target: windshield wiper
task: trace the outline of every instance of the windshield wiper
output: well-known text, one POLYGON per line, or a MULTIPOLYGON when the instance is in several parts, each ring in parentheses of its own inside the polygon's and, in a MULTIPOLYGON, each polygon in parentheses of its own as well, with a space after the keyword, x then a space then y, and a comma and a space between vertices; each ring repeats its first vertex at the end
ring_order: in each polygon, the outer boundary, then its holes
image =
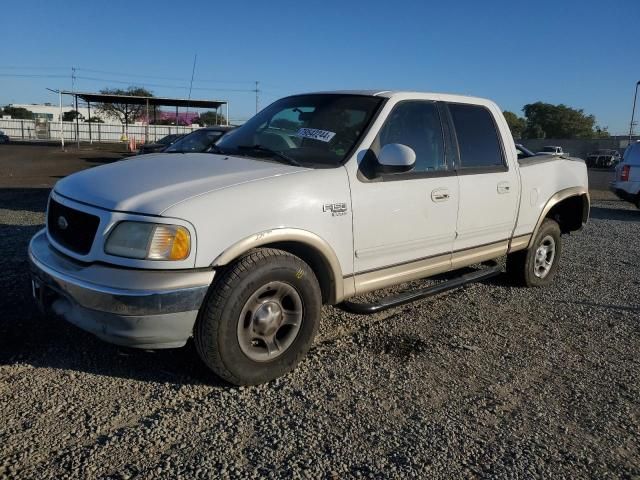
POLYGON ((267 153, 284 161, 291 165, 301 167, 302 165, 298 161, 279 151, 273 150, 267 147, 260 145, 255 145, 251 146, 247 145, 242 145, 235 147, 239 150, 247 150, 254 151, 263 152, 267 153))

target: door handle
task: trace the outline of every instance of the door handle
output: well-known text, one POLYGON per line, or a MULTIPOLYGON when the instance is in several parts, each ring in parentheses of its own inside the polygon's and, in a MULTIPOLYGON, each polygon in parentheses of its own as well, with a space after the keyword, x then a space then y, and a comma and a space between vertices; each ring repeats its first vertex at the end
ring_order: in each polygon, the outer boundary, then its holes
POLYGON ((449 200, 450 196, 450 193, 448 189, 437 189, 432 191, 431 196, 432 201, 437 202, 443 202, 449 200))
POLYGON ((511 189, 509 182, 504 181, 497 184, 497 192, 500 194, 506 194, 510 192, 510 187, 511 189))

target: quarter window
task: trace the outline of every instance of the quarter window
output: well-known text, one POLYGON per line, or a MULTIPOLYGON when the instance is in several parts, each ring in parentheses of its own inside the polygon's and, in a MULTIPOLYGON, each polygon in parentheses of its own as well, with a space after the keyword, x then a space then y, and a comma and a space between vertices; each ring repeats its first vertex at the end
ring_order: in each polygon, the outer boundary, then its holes
POLYGON ((397 143, 411 147, 416 152, 416 162, 412 173, 422 173, 442 170, 446 170, 443 135, 437 107, 435 103, 423 101, 406 101, 398 104, 392 111, 378 135, 377 142, 380 149, 388 144, 397 143))
POLYGON ((448 104, 456 132, 460 156, 461 168, 477 168, 503 166, 504 164, 499 138, 495 123, 491 114, 486 108, 480 106, 463 104, 448 104))

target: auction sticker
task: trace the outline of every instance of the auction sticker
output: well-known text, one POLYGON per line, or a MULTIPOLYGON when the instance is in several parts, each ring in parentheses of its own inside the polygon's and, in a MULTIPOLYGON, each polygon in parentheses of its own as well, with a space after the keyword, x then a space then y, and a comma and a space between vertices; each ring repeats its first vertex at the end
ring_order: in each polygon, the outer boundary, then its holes
POLYGON ((308 128, 300 128, 296 134, 296 136, 303 138, 307 138, 324 142, 330 142, 335 135, 335 132, 327 131, 318 129, 308 128))

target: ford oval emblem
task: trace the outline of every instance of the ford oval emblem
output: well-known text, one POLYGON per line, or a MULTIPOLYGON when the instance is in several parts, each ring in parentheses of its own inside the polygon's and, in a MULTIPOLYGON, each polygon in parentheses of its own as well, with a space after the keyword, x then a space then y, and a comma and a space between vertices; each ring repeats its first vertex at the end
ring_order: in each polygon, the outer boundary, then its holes
POLYGON ((58 226, 61 230, 65 230, 68 228, 69 224, 67 220, 64 216, 59 216, 57 220, 57 224, 58 226))

